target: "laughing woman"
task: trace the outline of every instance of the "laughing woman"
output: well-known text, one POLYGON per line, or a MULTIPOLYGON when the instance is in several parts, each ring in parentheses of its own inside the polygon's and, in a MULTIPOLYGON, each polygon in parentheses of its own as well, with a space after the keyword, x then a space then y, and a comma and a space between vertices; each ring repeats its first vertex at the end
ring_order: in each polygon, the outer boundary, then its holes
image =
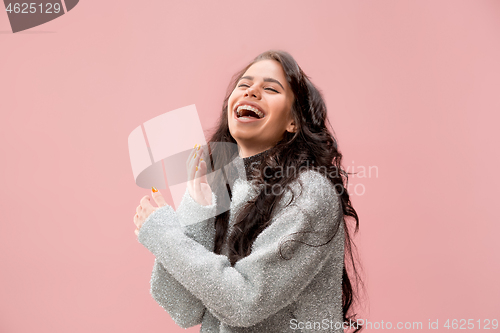
POLYGON ((347 193, 347 174, 341 167, 342 155, 338 149, 336 140, 326 127, 327 111, 321 94, 288 53, 280 51, 269 51, 261 54, 234 77, 224 103, 218 125, 207 146, 194 148, 187 163, 189 181, 186 191, 177 211, 167 204, 161 194, 154 187, 152 196, 158 207, 154 207, 147 196, 142 199, 134 217, 137 239, 156 256, 151 279, 151 294, 180 327, 187 328, 201 323, 201 332, 289 332, 306 331, 343 332, 344 323, 354 318, 352 307, 359 279, 354 263, 351 249, 353 245, 345 219, 352 217, 357 231, 359 220, 347 193), (208 169, 219 171, 211 184, 207 180, 208 169))

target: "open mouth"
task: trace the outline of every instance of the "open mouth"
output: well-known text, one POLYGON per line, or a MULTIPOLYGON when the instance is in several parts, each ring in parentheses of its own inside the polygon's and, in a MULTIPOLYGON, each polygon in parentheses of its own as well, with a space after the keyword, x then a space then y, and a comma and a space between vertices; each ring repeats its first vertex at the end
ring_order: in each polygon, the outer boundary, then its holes
POLYGON ((261 119, 265 117, 265 114, 260 110, 252 106, 246 104, 238 106, 235 110, 235 116, 237 119, 244 120, 257 120, 261 119))

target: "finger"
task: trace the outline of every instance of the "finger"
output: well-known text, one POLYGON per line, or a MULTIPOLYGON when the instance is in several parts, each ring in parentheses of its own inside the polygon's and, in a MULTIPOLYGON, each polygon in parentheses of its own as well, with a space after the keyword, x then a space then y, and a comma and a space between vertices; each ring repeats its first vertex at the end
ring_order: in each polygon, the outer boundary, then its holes
POLYGON ((143 207, 141 208, 146 208, 153 207, 150 201, 151 198, 150 197, 146 195, 147 196, 145 196, 141 199, 140 204, 143 207))
POLYGON ((138 207, 137 205, 136 212, 138 213, 142 210, 142 206, 140 204, 138 207))
POLYGON ((152 189, 152 195, 154 200, 158 206, 158 207, 162 207, 166 205, 167 205, 166 201, 160 191, 157 190, 155 193, 152 189))
POLYGON ((139 229, 135 229, 134 234, 135 232, 135 234, 137 237, 139 233, 139 229))
POLYGON ((197 145, 196 145, 194 149, 191 152, 186 164, 187 165, 188 177, 188 181, 192 180, 194 177, 194 172, 192 172, 192 169, 196 167, 194 167, 196 159, 199 155, 199 150, 201 146, 197 145))
POLYGON ((195 177, 197 169, 196 166, 198 166, 200 157, 202 151, 200 147, 202 146, 197 146, 197 148, 195 148, 195 153, 192 158, 191 161, 188 171, 188 180, 193 180, 195 177))
POLYGON ((190 163, 193 158, 194 155, 197 150, 197 145, 194 145, 196 146, 192 149, 191 150, 187 160, 186 161, 186 166, 188 167, 190 163))
POLYGON ((198 194, 199 193, 201 193, 201 189, 199 173, 201 171, 196 171, 193 187, 194 188, 194 192, 198 194))
POLYGON ((200 183, 207 183, 208 185, 207 176, 207 165, 205 161, 205 160, 201 161, 200 160, 200 164, 199 168, 201 171, 200 183))

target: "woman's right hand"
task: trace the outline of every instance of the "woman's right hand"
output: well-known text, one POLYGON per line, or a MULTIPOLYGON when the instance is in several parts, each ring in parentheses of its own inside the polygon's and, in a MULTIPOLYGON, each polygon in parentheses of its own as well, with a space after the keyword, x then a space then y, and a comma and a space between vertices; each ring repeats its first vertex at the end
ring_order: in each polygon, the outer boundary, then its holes
POLYGON ((212 191, 207 181, 206 172, 207 174, 206 155, 205 148, 197 144, 189 156, 186 163, 188 176, 188 182, 187 184, 189 193, 194 200, 199 204, 203 206, 212 205, 212 191))

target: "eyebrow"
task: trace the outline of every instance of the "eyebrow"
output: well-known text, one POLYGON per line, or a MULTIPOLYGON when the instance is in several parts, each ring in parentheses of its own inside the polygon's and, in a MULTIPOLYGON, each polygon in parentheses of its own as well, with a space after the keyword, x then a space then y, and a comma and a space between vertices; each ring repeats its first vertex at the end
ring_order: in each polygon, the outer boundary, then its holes
MULTIPOLYGON (((265 77, 264 80, 264 82, 273 82, 279 84, 284 91, 285 89, 279 81, 275 79, 269 77, 265 77)), ((243 79, 254 80, 254 77, 252 76, 242 76, 238 81, 238 82, 243 79)))

